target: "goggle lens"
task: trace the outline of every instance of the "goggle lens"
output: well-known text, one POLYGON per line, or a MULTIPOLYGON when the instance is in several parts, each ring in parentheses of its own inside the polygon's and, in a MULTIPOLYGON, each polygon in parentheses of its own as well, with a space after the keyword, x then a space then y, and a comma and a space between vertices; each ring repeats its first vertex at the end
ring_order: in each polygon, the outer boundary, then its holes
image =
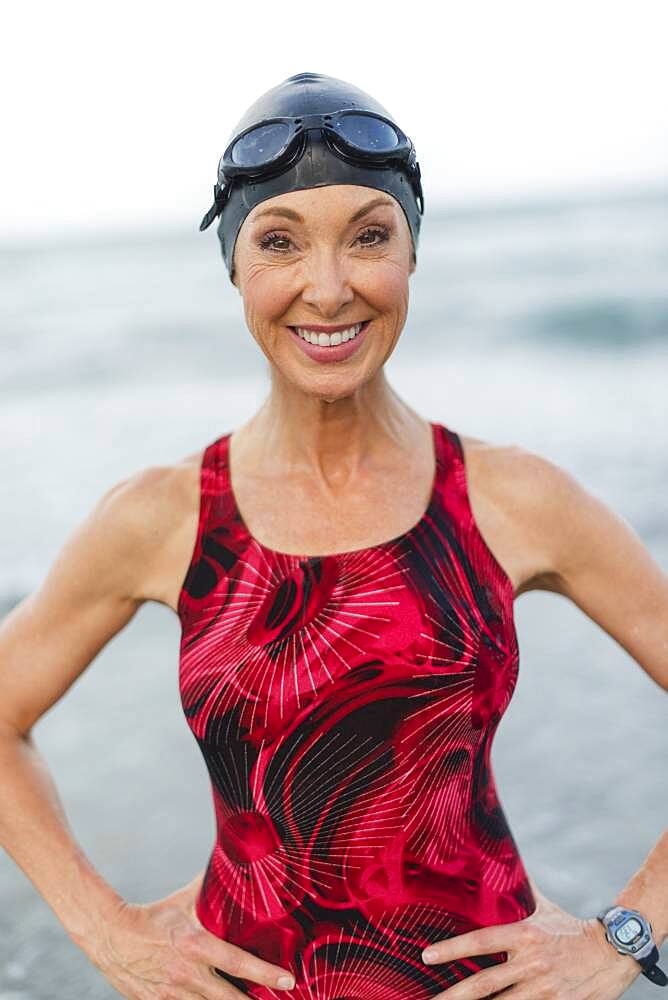
POLYGON ((389 152, 397 147, 400 141, 398 134, 389 124, 377 118, 367 115, 350 114, 342 117, 333 125, 336 130, 345 140, 350 145, 362 151, 383 153, 389 152))
POLYGON ((231 152, 233 164, 249 168, 256 168, 272 161, 285 149, 291 132, 290 126, 283 122, 275 122, 252 129, 234 143, 231 152))

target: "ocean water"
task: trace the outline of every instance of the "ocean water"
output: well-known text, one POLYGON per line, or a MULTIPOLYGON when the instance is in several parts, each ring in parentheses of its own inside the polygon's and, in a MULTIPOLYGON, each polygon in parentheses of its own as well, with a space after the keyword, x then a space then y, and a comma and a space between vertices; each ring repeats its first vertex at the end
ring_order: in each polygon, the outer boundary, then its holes
MULTIPOLYGON (((394 387, 425 416, 492 442, 518 444, 558 462, 629 521, 662 568, 668 564, 668 189, 457 208, 427 206, 406 325, 386 371, 394 387)), ((226 275, 214 232, 200 233, 193 228, 138 231, 0 247, 0 615, 39 584, 66 538, 107 488, 141 468, 175 461, 247 419, 269 391, 266 363, 244 323, 241 300, 226 275)), ((528 868, 545 893, 575 914, 590 915, 626 883, 667 825, 665 786, 668 732, 665 695, 612 639, 560 596, 535 592, 515 602, 521 656, 520 681, 494 743, 498 786, 528 868)), ((179 709, 176 680, 179 625, 169 610, 150 604, 102 651, 91 668, 36 726, 37 741, 55 773, 73 828, 104 876, 135 902, 165 896, 204 867, 213 838, 207 775, 179 709)), ((117 995, 74 947, 28 879, 0 852, 0 1000, 58 1000, 78 994, 101 1000, 117 995)), ((641 977, 626 995, 651 997, 654 987, 641 977)))

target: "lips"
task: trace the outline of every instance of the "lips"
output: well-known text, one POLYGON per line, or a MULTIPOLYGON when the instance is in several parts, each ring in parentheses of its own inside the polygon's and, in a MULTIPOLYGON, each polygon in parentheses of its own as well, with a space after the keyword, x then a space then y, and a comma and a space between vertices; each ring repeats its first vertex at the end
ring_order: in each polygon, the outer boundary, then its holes
POLYGON ((291 336, 304 354, 313 361, 325 364, 345 361, 360 349, 365 340, 366 334, 370 326, 371 320, 367 320, 363 324, 358 334, 344 343, 338 345, 322 346, 318 344, 312 344, 302 338, 292 326, 287 327, 291 336))

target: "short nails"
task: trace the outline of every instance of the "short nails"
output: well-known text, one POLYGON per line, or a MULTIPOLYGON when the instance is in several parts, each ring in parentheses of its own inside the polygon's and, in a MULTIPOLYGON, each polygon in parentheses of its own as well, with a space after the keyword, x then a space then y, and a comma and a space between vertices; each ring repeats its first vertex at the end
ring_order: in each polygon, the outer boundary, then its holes
POLYGON ((426 948, 422 953, 422 959, 426 962, 434 961, 437 957, 437 953, 436 949, 432 948, 426 948))
POLYGON ((280 976, 277 982, 277 986, 282 989, 291 989, 295 986, 295 981, 293 976, 280 976))

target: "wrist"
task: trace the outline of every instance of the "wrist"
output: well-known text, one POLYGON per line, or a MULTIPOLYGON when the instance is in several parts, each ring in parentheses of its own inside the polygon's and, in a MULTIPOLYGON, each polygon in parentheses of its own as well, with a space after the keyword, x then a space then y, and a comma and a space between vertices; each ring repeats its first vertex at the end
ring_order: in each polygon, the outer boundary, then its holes
POLYGON ((110 886, 92 866, 82 852, 78 852, 72 860, 62 899, 67 901, 55 910, 71 940, 86 954, 91 957, 97 953, 100 943, 106 938, 106 929, 125 904, 125 900, 110 886))
POLYGON ((605 928, 599 919, 595 917, 590 919, 591 932, 599 945, 602 953, 605 957, 606 965, 613 969, 619 969, 622 976, 626 972, 633 974, 633 978, 641 973, 640 967, 637 961, 631 956, 620 953, 608 939, 605 928))

